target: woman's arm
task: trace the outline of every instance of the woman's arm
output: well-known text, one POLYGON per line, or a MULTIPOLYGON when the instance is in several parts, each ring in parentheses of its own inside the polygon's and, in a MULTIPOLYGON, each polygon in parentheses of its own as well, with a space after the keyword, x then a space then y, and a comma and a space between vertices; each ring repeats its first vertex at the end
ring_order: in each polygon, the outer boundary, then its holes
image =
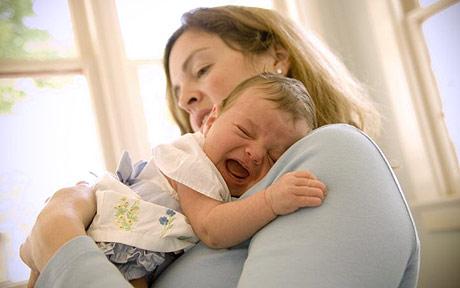
POLYGON ((290 148, 275 164, 265 178, 244 194, 243 198, 249 197, 265 188, 288 171, 308 169, 315 172, 319 179, 327 183, 328 192, 327 199, 319 209, 301 209, 295 213, 278 218, 258 231, 249 243, 228 249, 213 250, 199 244, 173 263, 156 281, 156 287, 186 287, 191 283, 196 287, 363 287, 416 287, 419 261, 419 242, 407 204, 390 167, 378 147, 358 130, 350 126, 336 124, 318 128, 290 148))
POLYGON ((107 260, 105 256, 95 244, 93 240, 87 236, 85 230, 92 220, 96 211, 96 202, 94 193, 88 185, 77 185, 77 186, 61 189, 52 196, 38 216, 35 224, 29 236, 20 248, 20 255, 22 259, 32 270, 28 285, 28 287, 130 287, 129 283, 125 280, 116 268, 107 260))
POLYGON ((309 172, 303 171, 298 171, 285 174, 279 179, 266 189, 247 198, 241 200, 224 203, 217 201, 178 183, 176 188, 178 192, 182 209, 184 213, 188 218, 195 233, 207 246, 214 248, 224 248, 233 246, 240 243, 249 238, 260 229, 278 216, 291 213, 302 207, 313 207, 321 205, 325 195, 325 185, 309 172))
POLYGON ((26 264, 34 270, 41 271, 49 260, 56 252, 60 247, 70 240, 78 236, 86 235, 85 230, 90 223, 94 216, 96 211, 96 203, 94 194, 89 186, 85 185, 78 185, 73 187, 61 189, 52 196, 38 216, 35 224, 29 236, 20 249, 21 257, 26 264))

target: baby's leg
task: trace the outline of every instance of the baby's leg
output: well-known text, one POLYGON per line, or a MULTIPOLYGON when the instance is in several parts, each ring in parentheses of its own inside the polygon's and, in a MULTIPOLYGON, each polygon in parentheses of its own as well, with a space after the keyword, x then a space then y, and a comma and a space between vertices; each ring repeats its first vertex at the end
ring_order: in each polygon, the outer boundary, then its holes
POLYGON ((136 288, 148 288, 148 284, 147 277, 143 277, 141 278, 130 280, 130 283, 136 288))

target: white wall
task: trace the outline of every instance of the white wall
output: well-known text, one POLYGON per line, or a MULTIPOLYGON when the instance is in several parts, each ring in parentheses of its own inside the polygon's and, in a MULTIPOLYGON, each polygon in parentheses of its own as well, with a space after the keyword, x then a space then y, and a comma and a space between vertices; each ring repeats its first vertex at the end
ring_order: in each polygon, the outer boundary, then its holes
POLYGON ((422 288, 427 287, 458 288, 460 284, 460 228, 456 223, 456 219, 460 219, 460 200, 455 201, 434 203, 434 204, 413 208, 415 218, 419 233, 421 244, 421 267, 419 283, 418 287, 422 288))

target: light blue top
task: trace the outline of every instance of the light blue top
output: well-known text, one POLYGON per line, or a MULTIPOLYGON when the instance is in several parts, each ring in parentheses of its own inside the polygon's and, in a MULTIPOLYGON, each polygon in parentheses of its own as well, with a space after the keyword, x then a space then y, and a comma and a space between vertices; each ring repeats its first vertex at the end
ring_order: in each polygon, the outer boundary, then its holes
MULTIPOLYGON (((341 124, 325 126, 314 131, 291 147, 275 165, 263 180, 250 190, 243 197, 261 190, 287 171, 309 169, 328 186, 328 197, 320 208, 305 208, 287 216, 279 217, 261 230, 249 241, 231 249, 212 250, 200 243, 178 259, 162 273, 155 283, 155 287, 388 287, 416 288, 419 266, 419 241, 410 212, 396 178, 380 149, 365 135, 353 127, 341 124)), ((63 246, 43 270, 37 283, 37 287, 130 287, 115 267, 107 261, 104 255, 89 237, 77 237, 63 246)))

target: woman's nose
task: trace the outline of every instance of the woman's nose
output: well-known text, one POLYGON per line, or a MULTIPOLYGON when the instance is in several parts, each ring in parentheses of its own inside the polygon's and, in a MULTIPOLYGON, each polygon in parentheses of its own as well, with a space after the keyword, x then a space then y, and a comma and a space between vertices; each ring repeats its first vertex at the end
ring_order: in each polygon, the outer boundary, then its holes
POLYGON ((192 112, 193 107, 197 106, 197 104, 201 101, 201 97, 199 93, 195 91, 189 90, 184 89, 179 96, 178 100, 178 104, 180 108, 190 113, 192 112))

